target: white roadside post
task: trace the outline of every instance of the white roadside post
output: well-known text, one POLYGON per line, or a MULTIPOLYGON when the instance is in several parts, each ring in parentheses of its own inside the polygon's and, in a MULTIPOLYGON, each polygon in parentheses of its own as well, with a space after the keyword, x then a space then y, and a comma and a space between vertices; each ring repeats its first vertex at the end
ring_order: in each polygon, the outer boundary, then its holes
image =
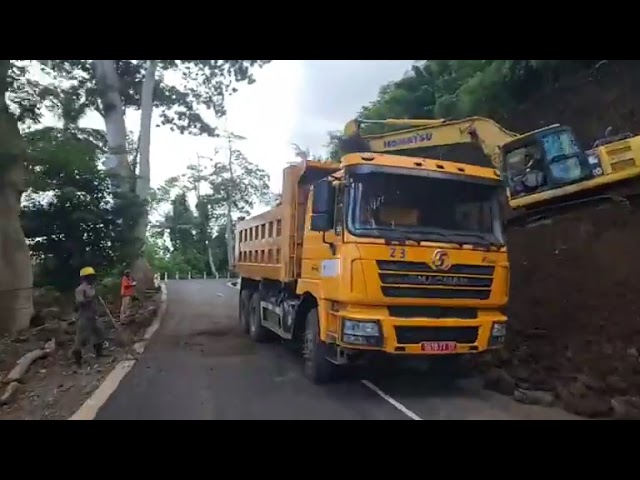
POLYGON ((191 271, 189 271, 188 274, 188 279, 191 280, 192 276, 191 271))
POLYGON ((208 279, 207 278, 206 269, 204 272, 204 280, 208 279))
POLYGON ((168 273, 166 272, 164 272, 164 281, 166 282, 168 279, 168 273))
POLYGON ((175 279, 178 280, 179 278, 179 274, 176 270, 175 279))

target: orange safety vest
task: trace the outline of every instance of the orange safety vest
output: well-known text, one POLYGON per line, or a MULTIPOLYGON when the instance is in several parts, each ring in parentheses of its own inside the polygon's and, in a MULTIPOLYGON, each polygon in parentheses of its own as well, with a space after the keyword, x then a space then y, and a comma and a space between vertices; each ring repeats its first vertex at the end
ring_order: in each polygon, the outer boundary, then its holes
POLYGON ((121 295, 122 297, 126 297, 133 296, 134 294, 135 287, 133 284, 133 280, 125 276, 122 277, 121 286, 121 295))

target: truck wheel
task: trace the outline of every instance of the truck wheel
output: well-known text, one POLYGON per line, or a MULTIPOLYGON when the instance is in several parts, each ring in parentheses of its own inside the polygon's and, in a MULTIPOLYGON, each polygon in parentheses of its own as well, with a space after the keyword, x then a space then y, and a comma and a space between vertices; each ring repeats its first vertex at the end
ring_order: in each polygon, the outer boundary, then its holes
POLYGON ((328 352, 328 348, 325 342, 320 339, 319 328, 319 321, 317 309, 312 309, 307 315, 304 336, 304 345, 303 349, 304 355, 304 370, 305 376, 315 384, 327 383, 331 381, 336 377, 337 365, 329 361, 326 356, 328 352))
POLYGON ((249 290, 244 290, 240 292, 239 301, 239 322, 241 330, 244 334, 249 334, 249 323, 250 303, 252 292, 249 290))
POLYGON ((250 337, 254 342, 261 343, 268 340, 271 332, 261 324, 260 317, 260 296, 259 292, 255 292, 252 296, 249 305, 248 319, 249 321, 249 333, 250 337))

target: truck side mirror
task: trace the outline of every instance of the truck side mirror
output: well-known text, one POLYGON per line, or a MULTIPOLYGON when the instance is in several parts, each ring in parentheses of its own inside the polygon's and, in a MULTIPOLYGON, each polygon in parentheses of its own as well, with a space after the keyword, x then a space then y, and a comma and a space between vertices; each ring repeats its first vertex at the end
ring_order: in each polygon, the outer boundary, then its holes
POLYGON ((321 232, 325 232, 333 229, 334 223, 335 194, 335 187, 330 179, 323 179, 314 184, 313 191, 312 210, 311 223, 310 227, 312 231, 321 232))

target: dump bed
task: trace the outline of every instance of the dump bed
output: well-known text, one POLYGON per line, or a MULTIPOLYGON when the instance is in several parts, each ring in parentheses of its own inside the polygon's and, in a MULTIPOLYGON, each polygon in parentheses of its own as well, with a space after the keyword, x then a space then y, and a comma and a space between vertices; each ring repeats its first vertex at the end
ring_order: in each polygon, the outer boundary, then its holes
POLYGON ((301 266, 301 253, 304 230, 304 223, 308 197, 312 183, 340 169, 340 165, 314 161, 303 161, 286 167, 283 172, 282 195, 280 204, 268 211, 254 217, 239 222, 236 228, 235 243, 235 272, 242 277, 257 279, 269 279, 287 282, 298 278, 301 266))

